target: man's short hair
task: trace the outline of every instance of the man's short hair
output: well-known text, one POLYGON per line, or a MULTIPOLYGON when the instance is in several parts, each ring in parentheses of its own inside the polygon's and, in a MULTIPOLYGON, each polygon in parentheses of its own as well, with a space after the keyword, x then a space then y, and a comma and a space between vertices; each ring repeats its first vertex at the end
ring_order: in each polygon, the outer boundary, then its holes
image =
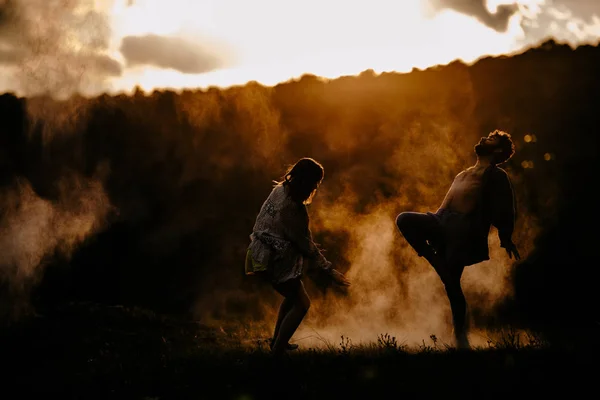
POLYGON ((502 151, 500 153, 496 153, 494 160, 496 164, 500 164, 505 162, 509 160, 513 156, 515 152, 515 147, 510 134, 504 131, 496 129, 487 136, 493 138, 497 137, 500 139, 498 146, 502 151))

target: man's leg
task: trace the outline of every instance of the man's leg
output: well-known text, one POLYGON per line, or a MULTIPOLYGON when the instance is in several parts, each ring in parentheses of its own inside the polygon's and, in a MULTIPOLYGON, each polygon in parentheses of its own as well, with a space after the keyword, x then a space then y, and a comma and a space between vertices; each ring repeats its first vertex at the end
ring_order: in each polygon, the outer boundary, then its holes
POLYGON ((461 278, 464 267, 460 266, 449 268, 448 279, 444 281, 445 289, 449 300, 452 313, 454 333, 457 347, 463 349, 468 349, 470 346, 467 335, 467 319, 466 321, 467 305, 461 286, 461 278))
POLYGON ((430 242, 441 242, 441 226, 435 217, 427 213, 411 212, 403 212, 396 217, 396 224, 399 230, 407 241, 420 257, 424 257, 436 271, 443 281, 446 280, 446 269, 445 264, 441 255, 436 253, 430 242))
POLYGON ((463 348, 469 348, 467 336, 466 317, 466 301, 460 283, 464 266, 448 266, 441 254, 437 254, 430 242, 441 243, 442 232, 440 224, 433 216, 424 213, 408 212, 403 212, 397 217, 396 222, 399 229, 409 244, 415 249, 418 254, 428 260, 428 261, 436 271, 444 284, 447 295, 451 306, 453 322, 454 332, 458 347, 463 348))

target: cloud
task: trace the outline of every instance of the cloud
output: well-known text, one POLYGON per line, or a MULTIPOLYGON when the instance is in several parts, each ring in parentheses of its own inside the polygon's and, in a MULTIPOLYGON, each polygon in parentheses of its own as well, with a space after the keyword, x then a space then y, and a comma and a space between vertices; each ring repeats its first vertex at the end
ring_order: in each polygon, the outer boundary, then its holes
POLYGON ((91 66, 104 75, 111 76, 120 76, 123 70, 122 66, 119 62, 112 58, 105 55, 97 54, 89 56, 88 61, 91 66))
POLYGON ((567 11, 575 18, 581 19, 588 23, 592 22, 594 17, 600 17, 600 2, 592 0, 547 0, 548 6, 550 6, 567 11))
POLYGON ((567 0, 547 0, 539 5, 537 12, 530 15, 526 15, 521 24, 525 34, 524 41, 528 43, 535 43, 543 41, 551 37, 559 41, 565 41, 570 43, 576 45, 586 42, 596 42, 600 36, 600 2, 567 0))
POLYGON ((537 44, 550 38, 575 45, 594 41, 600 38, 600 2, 594 1, 564 0, 515 0, 510 4, 499 4, 494 12, 490 11, 487 0, 426 0, 427 11, 434 14, 446 9, 451 9, 462 14, 473 17, 485 25, 501 33, 508 32, 511 17, 516 15, 520 17, 519 22, 523 35, 516 40, 522 46, 537 44))
POLYGON ((508 27, 509 20, 518 10, 517 4, 503 5, 499 5, 495 13, 491 13, 488 9, 486 4, 486 0, 428 0, 429 5, 436 11, 440 11, 446 9, 450 9, 475 18, 485 25, 499 32, 505 32, 508 27))
POLYGON ((0 65, 13 68, 14 80, 18 81, 24 95, 32 95, 42 92, 48 92, 60 97, 92 87, 97 89, 107 77, 122 75, 122 68, 119 62, 109 56, 110 29, 107 15, 97 10, 92 0, 0 0, 0 65))
POLYGON ((12 0, 0 0, 0 48, 3 52, 8 51, 7 49, 15 50, 14 42, 17 36, 18 29, 22 27, 23 24, 19 15, 18 14, 18 9, 16 1, 12 0))
POLYGON ((0 65, 12 65, 18 63, 23 57, 23 53, 15 49, 0 49, 0 65))
POLYGON ((39 196, 26 179, 19 179, 14 187, 3 188, 0 192, 0 202, 3 212, 0 222, 0 283, 7 285, 11 306, 0 305, 0 319, 21 317, 20 313, 29 311, 31 291, 41 278, 49 256, 58 254, 69 259, 77 247, 104 227, 106 218, 112 207, 101 182, 94 179, 88 179, 75 175, 70 177, 64 177, 58 185, 70 188, 69 192, 61 193, 59 201, 52 202, 39 196))
POLYGON ((194 74, 207 72, 215 70, 221 66, 221 61, 209 50, 197 44, 182 38, 162 36, 150 34, 142 36, 128 36, 122 39, 121 52, 125 58, 128 66, 145 65, 149 65, 165 69, 173 69, 186 74, 194 74))

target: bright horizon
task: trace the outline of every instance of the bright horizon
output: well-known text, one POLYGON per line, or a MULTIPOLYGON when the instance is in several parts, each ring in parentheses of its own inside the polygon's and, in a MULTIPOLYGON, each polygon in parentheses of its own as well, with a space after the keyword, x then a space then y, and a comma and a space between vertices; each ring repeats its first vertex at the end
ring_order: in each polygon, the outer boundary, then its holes
POLYGON ((395 1, 387 0, 305 1, 257 0, 250 2, 243 0, 169 0, 67 0, 72 7, 63 10, 53 9, 42 0, 20 0, 18 14, 30 19, 28 40, 14 41, 14 49, 47 39, 60 44, 40 55, 39 45, 29 52, 14 65, 2 60, 3 48, 10 57, 18 52, 0 45, 0 65, 12 71, 15 76, 0 81, 2 91, 12 90, 22 94, 72 86, 87 94, 129 92, 138 86, 144 90, 225 87, 255 81, 269 86, 308 74, 329 78, 357 74, 370 68, 376 72, 407 72, 413 69, 447 64, 455 60, 471 63, 482 57, 514 53, 550 38, 573 45, 596 42, 600 36, 600 2, 576 4, 575 0, 518 0, 514 2, 498 0, 415 0, 395 1), (512 11, 502 16, 496 7, 516 3, 512 11), (81 17, 93 9, 95 18, 81 17), (59 53, 68 61, 56 62, 59 53), (79 73, 72 73, 73 68, 80 68, 79 73), (50 11, 54 17, 44 18, 50 11))

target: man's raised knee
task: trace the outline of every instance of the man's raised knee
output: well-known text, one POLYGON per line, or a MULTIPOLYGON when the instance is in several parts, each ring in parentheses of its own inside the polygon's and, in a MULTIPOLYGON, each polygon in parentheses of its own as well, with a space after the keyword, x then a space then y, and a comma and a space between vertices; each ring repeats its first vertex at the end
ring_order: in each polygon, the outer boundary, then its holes
POLYGON ((397 216, 395 221, 397 228, 401 231, 403 231, 405 229, 406 225, 406 219, 407 215, 404 211, 403 213, 401 213, 397 216))

